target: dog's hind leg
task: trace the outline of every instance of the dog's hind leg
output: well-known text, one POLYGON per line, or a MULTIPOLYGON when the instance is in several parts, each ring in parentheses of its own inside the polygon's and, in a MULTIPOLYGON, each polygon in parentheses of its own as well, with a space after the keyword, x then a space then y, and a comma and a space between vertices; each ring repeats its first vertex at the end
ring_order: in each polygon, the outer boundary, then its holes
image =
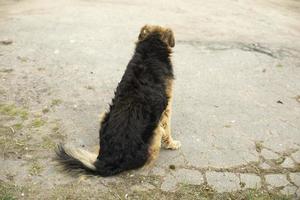
POLYGON ((160 122, 160 126, 164 129, 162 137, 163 147, 167 149, 171 149, 174 150, 180 148, 181 144, 180 141, 173 140, 172 136, 171 135, 171 125, 172 101, 172 86, 173 81, 171 80, 170 79, 167 83, 167 88, 166 92, 168 96, 169 99, 167 108, 165 110, 162 115, 160 122))
POLYGON ((156 159, 158 158, 161 146, 162 135, 164 134, 164 130, 159 124, 156 129, 155 128, 154 133, 152 137, 150 145, 148 150, 149 154, 148 160, 145 166, 147 167, 151 167, 156 159))

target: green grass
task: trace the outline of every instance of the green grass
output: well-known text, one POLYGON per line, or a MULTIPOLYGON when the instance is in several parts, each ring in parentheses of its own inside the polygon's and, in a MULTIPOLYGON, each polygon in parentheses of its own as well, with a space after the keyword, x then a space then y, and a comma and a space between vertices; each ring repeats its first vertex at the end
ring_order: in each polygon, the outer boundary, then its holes
POLYGON ((42 165, 36 161, 34 161, 31 166, 29 170, 29 173, 32 175, 39 175, 44 169, 42 165))
POLYGON ((55 142, 49 137, 47 136, 45 136, 42 138, 43 142, 42 140, 41 146, 42 148, 51 150, 55 148, 56 146, 55 142))
POLYGON ((0 182, 0 200, 16 200, 15 196, 14 195, 15 191, 16 193, 16 188, 14 186, 5 184, 4 182, 0 182))
POLYGON ((16 123, 18 124, 14 124, 13 127, 13 128, 17 130, 21 130, 23 128, 23 124, 21 123, 16 123))
POLYGON ((47 108, 45 108, 41 111, 45 114, 48 113, 50 110, 47 108))
POLYGON ((13 69, 1 69, 0 72, 5 73, 9 73, 13 72, 13 69))
POLYGON ((43 120, 39 118, 35 119, 34 119, 32 123, 32 127, 37 128, 41 127, 41 126, 45 125, 46 121, 43 120))
POLYGON ((9 116, 13 117, 17 117, 18 116, 22 118, 24 120, 28 118, 28 112, 23 108, 19 108, 12 104, 0 104, 0 114, 9 116))
POLYGON ((262 141, 256 141, 255 144, 255 148, 258 153, 260 153, 262 151, 263 147, 262 141))
POLYGON ((15 135, 9 127, 1 126, 0 124, 0 152, 5 156, 15 155, 19 155, 24 154, 25 151, 26 153, 26 144, 27 140, 26 139, 22 139, 15 137, 15 135))
POLYGON ((62 100, 58 99, 53 99, 51 103, 51 107, 57 106, 62 103, 62 100))
POLYGON ((189 199, 203 199, 224 200, 259 200, 291 200, 292 196, 283 195, 283 194, 275 192, 266 191, 262 189, 258 188, 252 189, 247 189, 231 192, 226 192, 220 193, 216 191, 211 187, 209 185, 201 184, 203 185, 198 185, 180 184, 179 188, 176 190, 174 199, 186 200, 189 199))

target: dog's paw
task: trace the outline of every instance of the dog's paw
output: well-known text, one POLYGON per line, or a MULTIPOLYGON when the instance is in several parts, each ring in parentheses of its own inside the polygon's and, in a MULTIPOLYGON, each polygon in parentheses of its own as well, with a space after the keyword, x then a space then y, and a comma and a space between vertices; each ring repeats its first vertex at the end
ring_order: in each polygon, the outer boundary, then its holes
POLYGON ((177 140, 173 140, 173 141, 164 147, 167 149, 175 150, 180 148, 181 146, 181 142, 177 140))

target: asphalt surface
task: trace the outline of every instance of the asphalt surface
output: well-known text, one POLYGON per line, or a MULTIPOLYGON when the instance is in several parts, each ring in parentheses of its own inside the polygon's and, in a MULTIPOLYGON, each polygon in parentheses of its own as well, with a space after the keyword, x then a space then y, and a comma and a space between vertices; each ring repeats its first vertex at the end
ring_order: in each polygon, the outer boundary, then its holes
POLYGON ((99 191, 109 193, 107 199, 123 199, 134 197, 134 192, 157 191, 152 198, 166 199, 179 190, 182 184, 195 185, 209 185, 217 193, 240 191, 246 188, 258 188, 265 191, 287 194, 296 199, 300 196, 300 25, 300 2, 293 0, 267 0, 181 1, 127 1, 115 0, 91 1, 87 0, 39 1, 35 0, 13 1, 1 0, 0 5, 0 122, 0 147, 3 152, 0 162, 0 177, 2 188, 9 184, 15 185, 9 192, 18 197, 27 199, 44 198, 81 199, 77 191, 82 195, 91 194, 90 199, 96 198, 99 191), (99 114, 107 108, 116 87, 133 52, 139 31, 144 24, 155 24, 172 27, 176 41, 172 58, 176 77, 172 121, 172 134, 183 146, 177 151, 162 150, 156 165, 150 170, 142 170, 107 179, 91 177, 86 178, 69 176, 57 169, 52 161, 55 145, 61 141, 89 149, 98 144, 99 114), (28 113, 22 119, 22 112, 28 113))

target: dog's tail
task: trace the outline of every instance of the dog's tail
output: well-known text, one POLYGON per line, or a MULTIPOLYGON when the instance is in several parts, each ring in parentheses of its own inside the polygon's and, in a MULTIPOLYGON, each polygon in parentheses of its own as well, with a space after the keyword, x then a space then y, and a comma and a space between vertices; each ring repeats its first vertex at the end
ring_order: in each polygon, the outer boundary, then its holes
POLYGON ((83 171, 92 172, 96 172, 97 170, 95 163, 97 161, 97 157, 98 155, 87 151, 83 149, 71 147, 72 146, 67 146, 60 144, 59 144, 56 150, 57 158, 57 160, 61 163, 63 168, 68 171, 72 171, 76 170, 78 172, 83 171))

